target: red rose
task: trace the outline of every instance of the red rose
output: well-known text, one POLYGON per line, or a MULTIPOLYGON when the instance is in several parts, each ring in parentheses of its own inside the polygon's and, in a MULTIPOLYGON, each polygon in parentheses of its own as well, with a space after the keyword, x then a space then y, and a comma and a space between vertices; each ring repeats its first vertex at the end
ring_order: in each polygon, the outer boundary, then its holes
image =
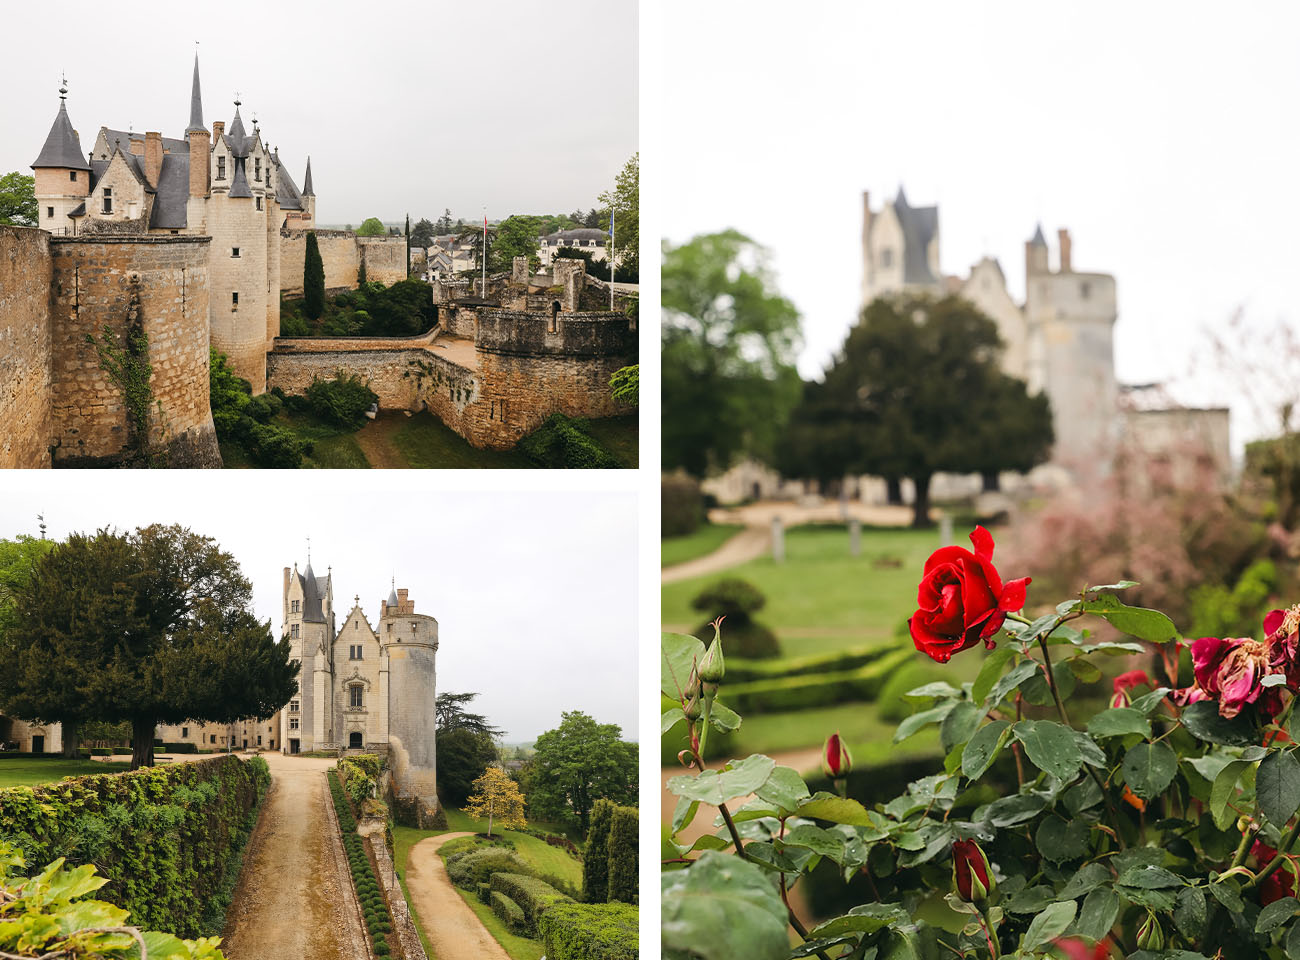
POLYGON ((991 559, 995 544, 986 528, 978 525, 970 536, 974 552, 955 546, 947 546, 935 551, 926 562, 918 591, 918 610, 909 620, 909 628, 916 648, 938 662, 947 662, 953 654, 984 641, 990 650, 994 645, 991 639, 1002 626, 1006 613, 1024 607, 1026 586, 1031 582, 1029 577, 1011 581, 1004 585, 991 559))
POLYGON ((976 842, 971 840, 958 840, 953 843, 952 851, 953 859, 954 885, 960 898, 967 902, 983 902, 992 891, 994 886, 989 863, 985 854, 976 842))
POLYGON ((849 751, 837 732, 829 737, 824 745, 822 757, 822 767, 823 771, 829 779, 841 779, 846 777, 851 773, 853 761, 849 751))
MULTIPOLYGON (((1285 897, 1295 896, 1295 883, 1294 868, 1289 860, 1264 880, 1259 889, 1260 905, 1266 906, 1285 897)), ((1260 841, 1255 841, 1251 850, 1261 869, 1269 863, 1277 854, 1276 850, 1260 841)))
POLYGON ((1113 682, 1113 696, 1110 702, 1111 707, 1125 707, 1131 703, 1131 696, 1129 691, 1138 686, 1145 685, 1154 688, 1155 684, 1144 670, 1131 670, 1116 677, 1113 682))

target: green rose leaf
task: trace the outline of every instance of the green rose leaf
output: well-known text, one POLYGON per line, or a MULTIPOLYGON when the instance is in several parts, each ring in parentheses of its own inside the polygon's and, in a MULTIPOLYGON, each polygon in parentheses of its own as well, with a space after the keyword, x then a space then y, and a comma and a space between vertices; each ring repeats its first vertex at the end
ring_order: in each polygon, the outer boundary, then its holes
POLYGON ((698 801, 693 801, 680 796, 674 811, 671 828, 671 832, 674 836, 692 822, 698 810, 699 805, 698 801))
POLYGON ((1002 719, 990 723, 979 729, 966 745, 963 751, 961 761, 961 771, 963 775, 972 780, 978 779, 988 770, 1002 749, 1009 737, 1010 724, 1002 719))
POLYGON ((910 916, 900 905, 892 904, 871 903, 853 908, 847 915, 838 917, 820 924, 811 930, 809 936, 815 938, 829 938, 851 933, 871 934, 895 923, 906 923, 910 921, 910 916))
POLYGON ((1134 699, 1130 705, 1130 709, 1136 710, 1144 715, 1148 715, 1156 709, 1172 691, 1170 687, 1159 687, 1152 691, 1134 699))
POLYGON ((1116 884, 1147 889, 1159 889, 1185 886, 1187 882, 1184 878, 1168 870, 1158 866, 1147 864, 1133 866, 1124 870, 1116 880, 1116 884))
POLYGON ((1300 807, 1300 763, 1291 752, 1274 752, 1260 762, 1256 778, 1256 792, 1260 811, 1281 830, 1300 807))
POLYGON ((1059 899, 1076 899, 1109 882, 1111 877, 1109 870, 1102 863, 1089 863, 1080 868, 1060 892, 1059 899))
POLYGON ((825 857, 829 857, 839 863, 843 861, 845 850, 845 836, 811 824, 800 824, 787 832, 783 840, 785 845, 805 848, 825 857))
POLYGON ((1287 932, 1284 942, 1284 949, 1287 957, 1297 960, 1300 956, 1300 924, 1293 924, 1287 932))
POLYGON ((1064 820, 1054 815, 1041 820, 1035 836, 1036 847, 1043 856, 1054 863, 1059 863, 1083 857, 1087 854, 1090 829, 1086 821, 1079 819, 1064 820))
POLYGON ((1008 913, 1024 914, 1035 914, 1039 913, 1058 898, 1054 890, 1050 887, 1043 885, 1037 885, 1020 891, 1005 903, 1005 908, 1008 913))
POLYGON ((1106 594, 1083 602, 1082 607, 1084 611, 1104 618, 1120 631, 1143 640, 1155 643, 1162 643, 1175 639, 1179 634, 1172 621, 1164 614, 1151 609, 1127 606, 1112 595, 1106 594))
POLYGON ((1046 802, 1042 797, 1031 795, 1017 795, 1002 798, 981 809, 983 816, 993 826, 999 828, 1013 826, 1031 820, 1046 807, 1046 802))
POLYGON ((984 702, 987 706, 996 706, 1007 695, 1018 688, 1026 681, 1041 674, 1041 669, 1038 663, 1032 660, 1026 660, 996 682, 984 702))
POLYGON ((1193 703, 1184 708, 1180 718, 1183 726, 1197 738, 1206 742, 1231 746, 1249 746, 1260 743, 1261 737, 1258 725, 1244 712, 1231 719, 1226 719, 1220 716, 1217 702, 1207 700, 1193 703))
POLYGON ((1263 934, 1269 933, 1278 928, 1295 916, 1300 913, 1300 901, 1293 897, 1285 897, 1264 907, 1261 911, 1256 924, 1256 932, 1263 934))
POLYGON ((1164 742, 1152 743, 1139 743, 1126 753, 1122 766, 1125 781, 1134 794, 1143 799, 1151 799, 1160 795, 1172 782, 1177 771, 1177 757, 1173 750, 1164 742))
POLYGON ((1210 797, 1210 807, 1215 826, 1222 831, 1235 819, 1236 813, 1227 806, 1234 795, 1237 782, 1241 775, 1250 765, 1246 760, 1232 760, 1223 766, 1213 781, 1210 797))
POLYGON ((875 827, 874 823, 865 807, 857 801, 822 791, 803 801, 798 806, 797 815, 804 818, 817 819, 839 824, 866 827, 875 827))
POLYGON ((1204 891, 1196 887, 1186 887, 1177 893, 1173 915, 1175 924, 1184 937, 1190 941, 1195 942, 1203 935, 1208 915, 1204 891))
POLYGON ((686 720, 683 710, 679 707, 674 707, 664 712, 662 716, 662 723, 661 734, 667 734, 674 726, 686 720))
POLYGON ((935 707, 906 717, 899 725, 893 739, 893 743, 899 743, 929 724, 942 721, 947 715, 957 705, 958 701, 947 701, 935 707))
POLYGON ((988 654, 984 661, 972 687, 972 700, 978 703, 985 703, 1006 664, 1013 658, 1014 652, 1010 646, 1005 645, 997 648, 988 654))
POLYGON ((1108 590, 1125 590, 1140 584, 1136 581, 1124 579, 1111 584, 1089 586, 1085 588, 1085 593, 1093 593, 1108 590))
POLYGON ((696 776, 687 775, 675 777, 668 781, 668 789, 676 796, 711 804, 715 806, 743 796, 755 793, 767 780, 776 766, 775 761, 761 754, 756 754, 728 765, 723 771, 707 770, 696 776))
POLYGON ((961 697, 961 691, 945 681, 934 681, 908 691, 902 695, 903 699, 912 702, 922 702, 935 699, 956 699, 961 697))
POLYGON ((1077 906, 1073 900, 1050 904, 1031 923, 1022 940, 1021 950, 1031 951, 1055 939, 1065 932, 1075 918, 1077 906))
POLYGON ((809 789, 801 776, 792 767, 776 766, 761 787, 754 791, 760 800, 778 807, 787 814, 791 814, 798 809, 800 802, 809 797, 809 789))
POLYGON ((766 871, 733 855, 706 851, 689 869, 661 874, 661 926, 663 951, 706 960, 731 960, 738 956, 760 960, 785 960, 789 953, 786 909, 766 871))
POLYGON ((958 701, 942 722, 940 728, 940 740, 943 751, 947 753, 957 746, 968 742, 978 727, 984 713, 978 705, 969 701, 958 701))
POLYGON ((1083 759, 1073 730, 1053 721, 1036 721, 1024 720, 1013 725, 1013 735, 1024 745, 1026 756, 1040 769, 1066 783, 1078 774, 1083 759))
POLYGON ((693 666, 704 658, 705 648, 703 642, 692 636, 664 632, 661 639, 661 689, 664 695, 678 702, 683 700, 684 692, 693 666))
POLYGON ((1105 710, 1091 718, 1086 726, 1088 731, 1093 737, 1103 738, 1138 734, 1146 738, 1151 735, 1151 723, 1144 714, 1130 707, 1120 707, 1105 710))
POLYGON ((1120 898, 1114 890, 1108 887, 1100 887, 1091 891, 1084 900, 1072 932, 1078 935, 1094 941, 1099 941, 1105 938, 1117 920, 1121 903, 1120 898))
POLYGON ((739 729, 742 723, 741 716, 728 707, 719 700, 715 699, 710 714, 710 724, 721 733, 727 733, 739 729))
POLYGON ((1229 881, 1220 881, 1209 884, 1208 889, 1212 896, 1231 912, 1236 913, 1242 913, 1245 909, 1245 904, 1237 887, 1229 881))

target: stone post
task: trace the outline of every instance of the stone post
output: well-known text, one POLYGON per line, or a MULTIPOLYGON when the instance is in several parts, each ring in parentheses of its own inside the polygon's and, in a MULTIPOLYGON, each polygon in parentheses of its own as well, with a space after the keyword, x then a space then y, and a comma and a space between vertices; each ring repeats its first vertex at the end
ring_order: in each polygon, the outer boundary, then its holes
POLYGON ((780 516, 774 516, 772 522, 772 551, 773 559, 776 564, 782 564, 785 558, 783 525, 780 516))
POLYGON ((953 523, 951 514, 946 511, 942 511, 940 517, 940 546, 945 546, 950 545, 954 542, 953 533, 953 523))
POLYGON ((858 558, 861 554, 861 521, 856 517, 852 517, 849 522, 850 546, 850 555, 858 558))

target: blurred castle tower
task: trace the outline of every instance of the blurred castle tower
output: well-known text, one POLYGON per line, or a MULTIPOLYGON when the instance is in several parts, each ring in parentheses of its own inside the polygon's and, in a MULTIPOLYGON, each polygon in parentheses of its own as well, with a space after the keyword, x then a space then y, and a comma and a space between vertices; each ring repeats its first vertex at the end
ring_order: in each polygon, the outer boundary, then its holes
POLYGON ((902 293, 956 294, 968 300, 995 321, 1005 346, 1001 364, 1007 373, 1025 381, 1031 393, 1046 392, 1050 401, 1056 440, 1052 458, 1056 464, 1077 469, 1087 464, 1105 464, 1118 438, 1121 420, 1119 390, 1114 369, 1113 330, 1117 317, 1116 284, 1112 274, 1075 272, 1068 230, 1058 230, 1058 269, 1050 269, 1048 246, 1040 225, 1026 245, 1026 299, 1019 305, 1007 291, 1005 277, 997 260, 986 256, 973 266, 967 278, 945 277, 939 267, 939 224, 937 207, 912 207, 901 187, 894 201, 873 212, 868 193, 863 193, 862 272, 862 307, 881 296, 902 293))

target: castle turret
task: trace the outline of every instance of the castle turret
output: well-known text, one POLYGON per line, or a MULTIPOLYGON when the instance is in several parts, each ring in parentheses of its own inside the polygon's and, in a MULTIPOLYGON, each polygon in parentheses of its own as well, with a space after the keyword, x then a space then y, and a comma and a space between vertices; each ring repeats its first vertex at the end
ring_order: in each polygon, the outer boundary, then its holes
POLYGON ((1036 227, 1034 235, 1025 245, 1026 267, 1026 275, 1044 274, 1049 271, 1048 254, 1048 248, 1040 223, 1036 227))
POLYGON ((308 155, 301 201, 304 215, 304 221, 300 226, 307 227, 315 226, 316 199, 313 186, 310 155, 308 155))
POLYGON ((66 109, 67 81, 59 87, 60 107, 42 149, 31 165, 34 172, 34 191, 38 206, 38 226, 57 235, 73 232, 73 222, 69 217, 79 206, 83 208, 90 185, 90 165, 80 146, 79 137, 70 120, 66 109))
MULTIPOLYGON (((205 199, 210 193, 210 159, 212 140, 203 120, 198 57, 196 52, 193 75, 189 126, 185 130, 189 148, 189 195, 191 199, 205 199)), ((188 222, 192 224, 200 223, 203 217, 197 214, 202 206, 191 204, 188 222)))
POLYGON ((396 794, 400 800, 415 801, 419 819, 437 810, 436 751, 436 654, 438 647, 438 623, 433 617, 415 613, 407 590, 394 587, 382 608, 378 638, 388 659, 388 714, 390 754, 396 794))

